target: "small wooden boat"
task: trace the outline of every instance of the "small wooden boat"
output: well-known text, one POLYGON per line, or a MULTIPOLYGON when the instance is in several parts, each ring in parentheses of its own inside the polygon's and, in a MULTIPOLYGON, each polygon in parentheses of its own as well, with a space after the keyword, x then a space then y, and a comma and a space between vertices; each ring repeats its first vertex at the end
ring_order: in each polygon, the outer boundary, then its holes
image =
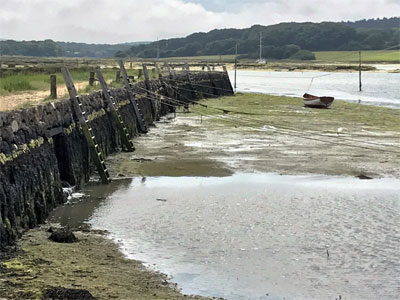
POLYGON ((331 105, 334 100, 334 97, 329 97, 325 96, 321 97, 316 96, 306 93, 303 96, 304 107, 319 108, 327 108, 331 105))

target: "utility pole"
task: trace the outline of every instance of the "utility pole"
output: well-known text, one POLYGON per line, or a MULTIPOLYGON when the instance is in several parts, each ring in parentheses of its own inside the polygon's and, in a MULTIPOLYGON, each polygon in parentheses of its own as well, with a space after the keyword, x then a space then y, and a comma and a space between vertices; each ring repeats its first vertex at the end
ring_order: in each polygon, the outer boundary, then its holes
POLYGON ((259 60, 261 64, 262 58, 262 32, 259 33, 260 37, 260 49, 259 50, 260 54, 258 55, 260 55, 259 60))
POLYGON ((361 74, 361 51, 359 51, 359 90, 361 93, 362 89, 361 74))
POLYGON ((234 89, 236 93, 237 79, 237 61, 238 49, 238 45, 236 42, 235 53, 235 63, 234 78, 234 89))

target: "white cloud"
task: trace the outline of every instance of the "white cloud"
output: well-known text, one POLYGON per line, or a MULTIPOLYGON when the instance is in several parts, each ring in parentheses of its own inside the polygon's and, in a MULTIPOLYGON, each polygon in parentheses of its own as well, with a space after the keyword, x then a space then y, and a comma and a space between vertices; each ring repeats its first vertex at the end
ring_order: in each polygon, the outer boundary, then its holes
POLYGON ((230 27, 241 28, 250 26, 254 24, 272 24, 282 22, 300 21, 349 20, 377 17, 389 17, 400 11, 400 1, 386 0, 354 0, 350 1, 338 0, 287 0, 283 1, 273 0, 228 1, 216 0, 146 0, 90 0, 2 0, 0 15, 0 38, 23 39, 44 39, 48 38, 63 41, 79 41, 101 43, 113 43, 144 40, 154 40, 158 37, 165 38, 184 36, 193 32, 206 31, 216 28, 225 28, 230 27))

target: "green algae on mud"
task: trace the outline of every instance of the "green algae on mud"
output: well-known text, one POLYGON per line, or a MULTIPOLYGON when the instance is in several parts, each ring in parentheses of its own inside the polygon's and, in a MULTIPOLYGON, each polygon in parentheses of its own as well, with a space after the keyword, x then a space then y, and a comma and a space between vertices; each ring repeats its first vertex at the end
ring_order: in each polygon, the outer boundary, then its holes
POLYGON ((61 286, 67 288, 88 290, 97 299, 209 299, 200 297, 181 295, 174 284, 169 283, 165 275, 147 270, 140 262, 127 259, 118 250, 118 246, 100 234, 90 233, 76 233, 80 242, 68 244, 51 242, 48 238, 49 234, 45 227, 28 231, 18 243, 24 252, 13 258, 2 262, 0 272, 0 298, 13 299, 42 299, 43 291, 48 288, 61 286))
POLYGON ((135 141, 136 150, 135 154, 120 153, 107 159, 110 172, 114 178, 119 175, 128 177, 141 176, 228 176, 235 172, 273 172, 285 174, 300 174, 311 173, 316 174, 357 176, 362 174, 374 177, 382 177, 389 176, 400 177, 398 166, 400 132, 399 110, 381 107, 377 107, 339 101, 335 101, 330 109, 314 109, 303 107, 302 98, 284 97, 261 94, 247 94, 239 93, 234 96, 203 100, 199 102, 207 106, 191 105, 188 114, 179 109, 176 119, 170 118, 154 127, 149 135, 139 137, 135 141))
MULTIPOLYGON (((298 130, 314 130, 319 131, 322 129, 336 132, 337 128, 336 126, 342 124, 342 127, 347 125, 351 126, 352 130, 360 129, 375 129, 381 131, 387 131, 400 132, 400 123, 397 121, 400 116, 400 111, 395 109, 358 104, 341 101, 335 101, 329 109, 314 109, 303 107, 303 101, 301 98, 249 93, 236 93, 235 96, 225 97, 203 101, 203 104, 207 105, 208 109, 203 109, 198 107, 194 107, 191 113, 198 115, 226 115, 221 111, 213 110, 215 107, 227 110, 237 111, 239 113, 233 114, 229 114, 238 117, 242 117, 246 115, 239 112, 246 112, 248 118, 274 125, 278 125, 291 126, 298 130)), ((213 119, 214 122, 222 122, 230 126, 229 123, 213 119)))

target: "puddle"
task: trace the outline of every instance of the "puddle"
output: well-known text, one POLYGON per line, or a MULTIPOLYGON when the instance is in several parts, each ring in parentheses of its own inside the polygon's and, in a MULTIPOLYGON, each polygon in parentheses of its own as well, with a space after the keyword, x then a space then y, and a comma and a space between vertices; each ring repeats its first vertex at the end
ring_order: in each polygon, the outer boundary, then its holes
POLYGON ((314 175, 294 176, 263 173, 239 173, 226 177, 148 177, 116 181, 107 186, 89 185, 85 193, 90 197, 74 205, 58 208, 52 219, 78 226, 83 223, 89 223, 96 229, 109 230, 111 238, 115 239, 128 257, 141 260, 148 266, 168 274, 185 293, 224 297, 230 299, 334 299, 340 296, 344 299, 394 299, 399 296, 400 244, 400 233, 398 227, 400 220, 400 181, 395 179, 360 180, 356 178, 314 175))

